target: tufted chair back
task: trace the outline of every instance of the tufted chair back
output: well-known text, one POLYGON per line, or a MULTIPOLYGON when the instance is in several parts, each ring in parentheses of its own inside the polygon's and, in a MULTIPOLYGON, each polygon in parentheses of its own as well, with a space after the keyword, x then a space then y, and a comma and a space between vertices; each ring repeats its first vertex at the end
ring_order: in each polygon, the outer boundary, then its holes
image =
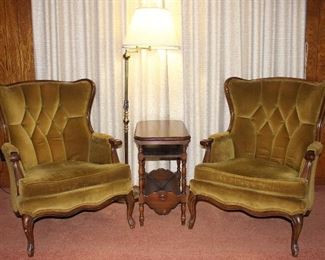
POLYGON ((89 80, 81 80, 74 82, 40 81, 18 83, 6 86, 0 86, 0 94, 1 116, 6 126, 6 138, 22 152, 20 153, 23 166, 26 170, 36 165, 67 160, 73 160, 84 161, 88 160, 89 146, 90 135, 92 131, 89 121, 90 112, 95 90, 94 84, 89 80))
POLYGON ((320 84, 307 82, 303 80, 284 78, 279 78, 250 80, 236 79, 232 78, 226 82, 225 87, 226 94, 231 113, 230 131, 234 143, 235 157, 259 158, 271 160, 298 170, 308 145, 314 141, 319 139, 319 133, 316 133, 316 127, 319 122, 323 97, 325 89, 320 84))

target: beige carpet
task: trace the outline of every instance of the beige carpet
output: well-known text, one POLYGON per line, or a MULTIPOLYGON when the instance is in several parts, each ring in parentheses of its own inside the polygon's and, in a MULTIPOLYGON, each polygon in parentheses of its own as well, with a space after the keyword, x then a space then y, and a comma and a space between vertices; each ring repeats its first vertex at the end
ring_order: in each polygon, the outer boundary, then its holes
MULTIPOLYGON (((159 216, 145 206, 145 227, 140 227, 138 223, 138 205, 136 204, 134 215, 137 224, 135 230, 130 230, 126 221, 125 204, 114 204, 98 212, 86 212, 67 219, 44 219, 36 223, 34 231, 35 237, 35 255, 33 259, 154 259, 291 259, 290 246, 291 228, 290 223, 281 219, 264 219, 252 218, 242 213, 228 213, 220 210, 207 203, 199 202, 197 210, 197 219, 193 230, 188 230, 187 226, 180 226, 180 205, 167 216, 159 216)), ((305 218, 304 226, 300 238, 300 254, 298 259, 325 259, 325 186, 317 186, 316 191, 316 202, 313 210, 309 217, 305 218)), ((27 259, 26 250, 26 241, 21 225, 21 220, 12 213, 9 204, 9 195, 0 190, 0 259, 27 259)))

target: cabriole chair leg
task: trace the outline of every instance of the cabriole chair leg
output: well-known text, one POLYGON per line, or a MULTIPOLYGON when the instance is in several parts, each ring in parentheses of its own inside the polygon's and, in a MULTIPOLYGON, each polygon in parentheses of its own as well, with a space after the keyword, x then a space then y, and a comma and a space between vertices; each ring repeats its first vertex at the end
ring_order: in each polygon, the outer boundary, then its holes
POLYGON ((128 223, 131 229, 133 229, 135 226, 135 222, 132 216, 134 208, 135 202, 133 192, 132 190, 126 197, 127 211, 127 217, 128 223))
POLYGON ((190 216, 190 218, 188 224, 188 228, 191 229, 193 228, 196 218, 196 209, 197 199, 196 195, 194 195, 190 190, 188 198, 188 205, 190 216))
POLYGON ((298 256, 299 252, 298 239, 303 226, 303 215, 296 215, 291 218, 292 232, 291 247, 292 255, 296 257, 298 256))
POLYGON ((29 257, 32 257, 34 254, 34 237, 33 233, 34 223, 32 217, 28 215, 23 215, 22 217, 22 221, 24 232, 26 236, 27 240, 27 252, 29 257))

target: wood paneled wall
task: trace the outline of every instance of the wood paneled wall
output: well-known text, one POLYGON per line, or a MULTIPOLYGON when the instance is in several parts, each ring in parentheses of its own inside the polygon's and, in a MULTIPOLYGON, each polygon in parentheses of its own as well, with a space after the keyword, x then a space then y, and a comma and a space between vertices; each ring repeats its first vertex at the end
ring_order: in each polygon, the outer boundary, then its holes
MULTIPOLYGON (((307 3, 306 31, 307 62, 306 73, 306 79, 314 81, 320 81, 325 80, 325 0, 308 0, 307 3)), ((319 161, 316 177, 316 184, 325 184, 325 151, 323 151, 319 161)), ((325 126, 323 126, 322 131, 322 135, 321 139, 323 144, 325 145, 325 126)))
POLYGON ((307 0, 307 13, 306 34, 307 60, 306 75, 307 79, 315 81, 320 81, 325 80, 325 0, 307 0))
MULTIPOLYGON (((0 0, 0 84, 6 84, 19 81, 35 79, 33 48, 32 27, 32 21, 31 0, 0 0)), ((9 185, 8 175, 5 163, 1 160, 0 167, 0 187, 6 187, 9 185)), ((0 147, 4 141, 4 134, 0 130, 0 147)))

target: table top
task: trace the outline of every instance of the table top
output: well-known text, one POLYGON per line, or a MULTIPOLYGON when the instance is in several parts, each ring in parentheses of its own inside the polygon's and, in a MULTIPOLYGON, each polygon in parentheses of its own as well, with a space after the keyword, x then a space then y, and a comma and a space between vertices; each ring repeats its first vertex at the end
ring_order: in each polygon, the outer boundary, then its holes
POLYGON ((141 121, 137 123, 134 137, 135 141, 190 141, 190 136, 183 122, 179 120, 148 120, 146 121, 141 121))

